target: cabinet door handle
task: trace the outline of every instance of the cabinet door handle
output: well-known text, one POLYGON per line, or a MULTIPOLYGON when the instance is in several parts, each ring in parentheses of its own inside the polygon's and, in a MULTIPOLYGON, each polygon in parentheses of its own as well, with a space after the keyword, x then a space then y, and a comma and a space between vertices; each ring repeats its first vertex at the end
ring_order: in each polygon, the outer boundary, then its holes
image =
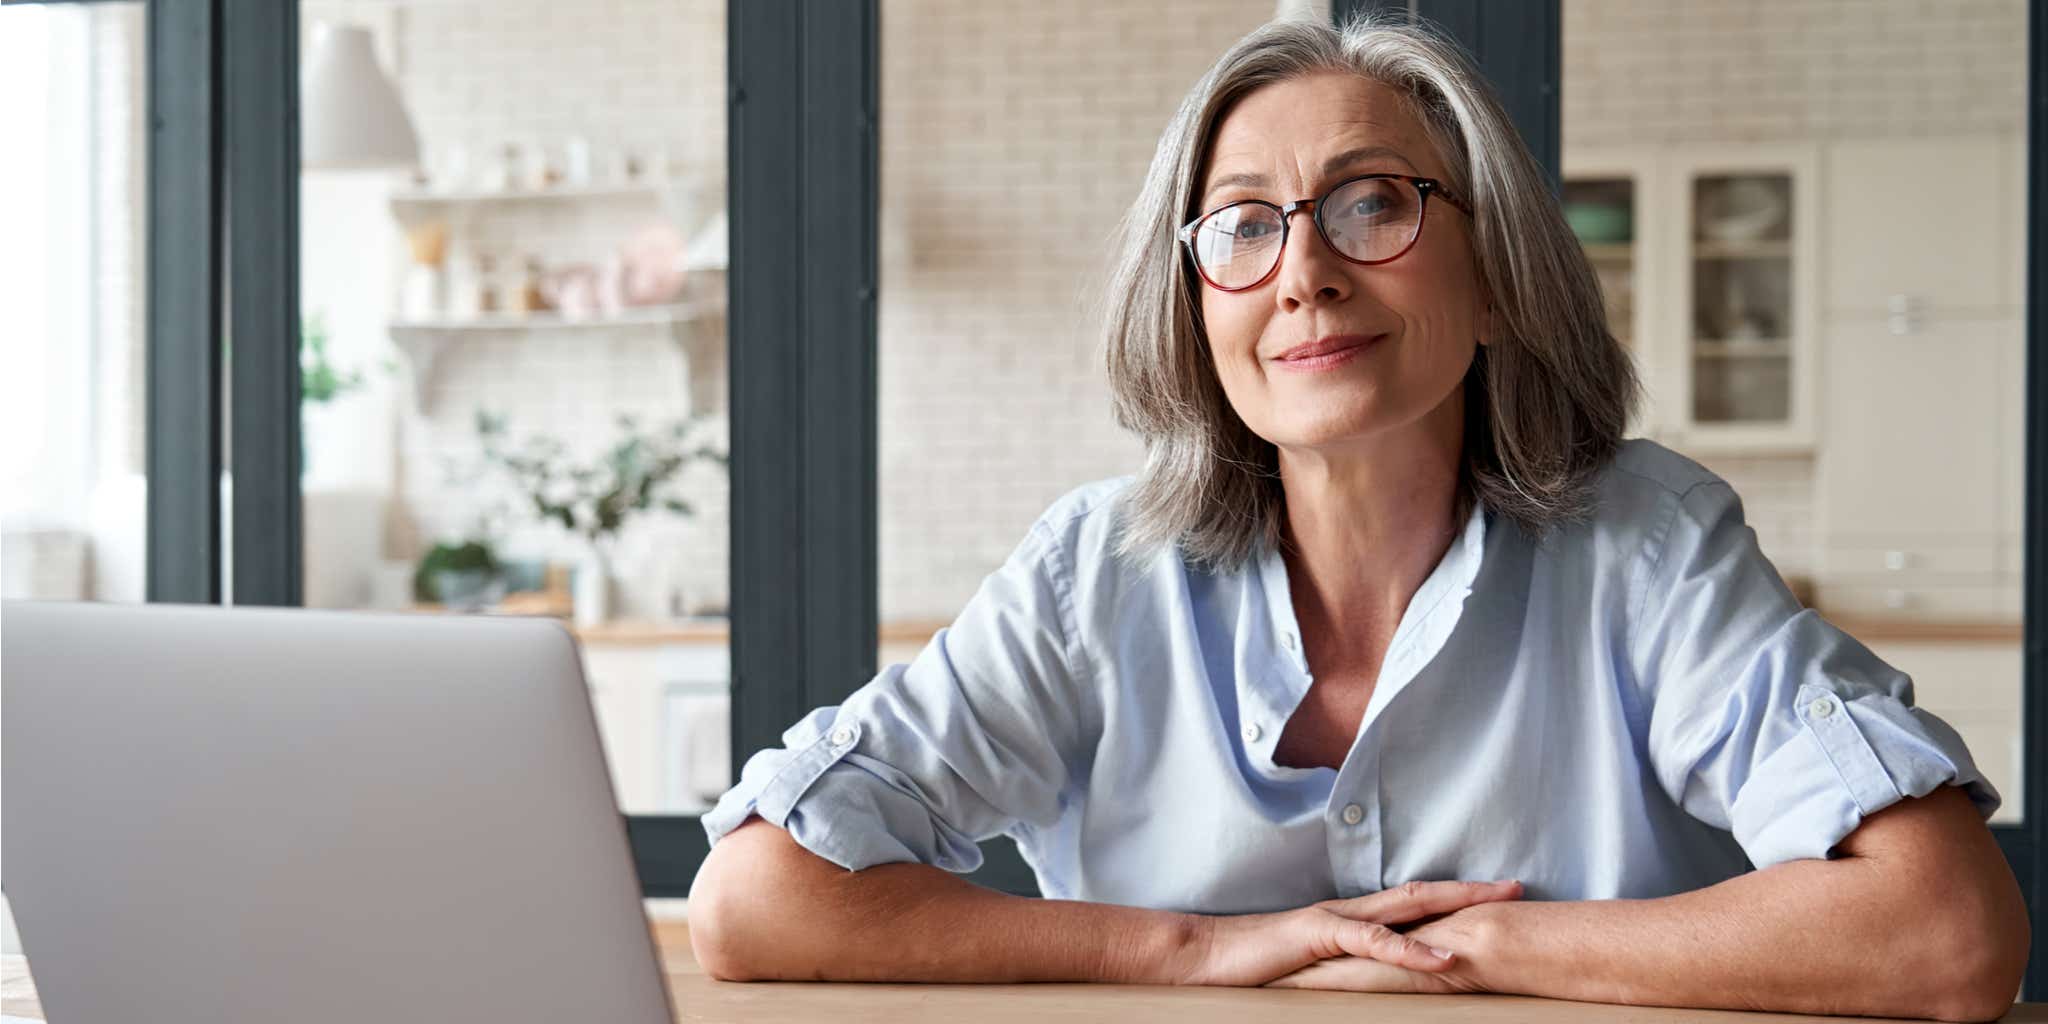
POLYGON ((1902 550, 1891 550, 1886 553, 1885 558, 1886 568, 1893 571, 1898 571, 1906 569, 1909 563, 1909 553, 1902 550))
POLYGON ((1887 608, 1894 610, 1902 610, 1913 604, 1911 592, 1901 589, 1887 590, 1884 596, 1884 602, 1887 608))
POLYGON ((1922 303, 1915 297, 1904 294, 1895 294, 1890 296, 1887 303, 1889 328, 1894 335, 1905 335, 1917 333, 1920 325, 1922 313, 1922 303))

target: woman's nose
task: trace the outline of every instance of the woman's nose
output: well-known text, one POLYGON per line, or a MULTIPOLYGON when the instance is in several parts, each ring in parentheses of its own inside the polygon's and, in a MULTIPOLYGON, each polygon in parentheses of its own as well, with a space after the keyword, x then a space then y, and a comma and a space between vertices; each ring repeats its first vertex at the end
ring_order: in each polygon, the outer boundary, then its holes
POLYGON ((1276 303, 1283 312, 1291 312, 1306 304, 1341 302, 1349 293, 1349 280, 1343 269, 1343 261, 1324 241, 1314 221, 1311 209, 1305 208, 1289 212, 1290 225, 1286 245, 1277 274, 1276 303))

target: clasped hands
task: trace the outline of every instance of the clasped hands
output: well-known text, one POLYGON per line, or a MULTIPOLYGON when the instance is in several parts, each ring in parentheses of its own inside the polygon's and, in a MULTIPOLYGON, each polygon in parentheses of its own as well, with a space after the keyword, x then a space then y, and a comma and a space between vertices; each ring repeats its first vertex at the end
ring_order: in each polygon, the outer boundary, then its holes
POLYGON ((1400 993, 1448 993, 1493 991, 1487 971, 1499 936, 1497 904, 1521 898, 1521 883, 1509 882, 1413 881, 1366 896, 1322 901, 1307 907, 1274 913, 1200 918, 1200 929, 1174 970, 1180 984, 1301 988, 1400 993))

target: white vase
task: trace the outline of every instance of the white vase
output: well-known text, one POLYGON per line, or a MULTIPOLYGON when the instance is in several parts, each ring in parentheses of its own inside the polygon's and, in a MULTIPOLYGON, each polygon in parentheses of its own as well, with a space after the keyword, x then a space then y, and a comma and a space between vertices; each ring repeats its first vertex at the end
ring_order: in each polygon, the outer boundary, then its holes
POLYGON ((591 543, 576 569, 572 588, 573 620, 577 627, 591 627, 605 622, 610 616, 611 574, 608 561, 600 547, 591 543))

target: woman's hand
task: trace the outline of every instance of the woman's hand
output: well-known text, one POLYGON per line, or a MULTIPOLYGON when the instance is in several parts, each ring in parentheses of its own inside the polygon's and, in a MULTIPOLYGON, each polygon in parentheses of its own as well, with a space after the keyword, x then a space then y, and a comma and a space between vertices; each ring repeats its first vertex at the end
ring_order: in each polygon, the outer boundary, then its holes
POLYGON ((1408 965, 1355 956, 1343 956, 1319 960, 1268 983, 1266 987, 1319 989, 1364 992, 1440 994, 1495 991, 1495 986, 1485 972, 1491 961, 1487 923, 1489 906, 1474 905, 1406 931, 1405 938, 1430 945, 1455 950, 1461 955, 1441 969, 1426 971, 1411 969, 1408 965))
MULTIPOLYGON (((1175 975, 1179 984, 1257 987, 1292 978, 1318 982, 1326 976, 1306 973, 1321 964, 1355 962, 1396 972, 1385 980, 1412 973, 1431 978, 1456 969, 1461 961, 1450 948, 1439 956, 1421 929, 1403 936, 1389 926, 1409 923, 1483 903, 1520 898, 1520 882, 1416 881, 1366 896, 1324 901, 1300 909, 1267 914, 1203 917, 1201 931, 1175 975)), ((1313 984, 1304 987, 1344 987, 1313 984)))

